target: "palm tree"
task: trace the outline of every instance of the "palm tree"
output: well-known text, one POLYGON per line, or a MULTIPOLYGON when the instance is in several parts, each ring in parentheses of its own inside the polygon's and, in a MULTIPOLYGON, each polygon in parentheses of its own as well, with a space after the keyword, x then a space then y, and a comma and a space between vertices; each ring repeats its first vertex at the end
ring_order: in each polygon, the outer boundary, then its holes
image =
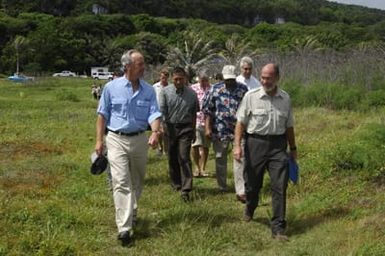
POLYGON ((14 40, 14 45, 16 52, 16 74, 19 74, 20 61, 19 54, 20 56, 19 52, 23 46, 25 46, 28 42, 28 40, 23 36, 17 35, 14 40))
POLYGON ((189 77, 190 83, 197 72, 197 70, 203 67, 217 56, 218 56, 217 51, 213 45, 213 41, 204 41, 202 35, 198 33, 190 32, 184 32, 183 35, 183 43, 184 47, 182 49, 178 47, 170 47, 166 59, 167 64, 172 67, 179 66, 184 67, 189 77))
POLYGON ((258 54, 259 50, 258 49, 254 50, 251 49, 250 44, 243 39, 243 41, 238 34, 232 34, 232 36, 225 42, 225 46, 223 50, 219 53, 219 56, 223 58, 227 65, 228 64, 235 65, 239 63, 240 59, 244 56, 248 56, 252 58, 258 54))
POLYGON ((318 58, 313 56, 318 52, 324 50, 323 46, 319 41, 316 36, 307 36, 303 38, 296 38, 292 46, 293 51, 297 58, 300 62, 300 67, 303 73, 302 80, 303 84, 308 84, 311 80, 310 74, 311 70, 311 66, 317 65, 318 58))

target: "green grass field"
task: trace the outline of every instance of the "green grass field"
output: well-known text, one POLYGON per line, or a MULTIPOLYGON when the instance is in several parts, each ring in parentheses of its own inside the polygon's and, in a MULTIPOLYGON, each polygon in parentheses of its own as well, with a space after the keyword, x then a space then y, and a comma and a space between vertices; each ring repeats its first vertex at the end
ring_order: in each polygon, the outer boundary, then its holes
MULTIPOLYGON (((50 78, 23 85, 0 80, 0 255, 385 255, 385 108, 372 109, 364 112, 334 111, 323 108, 309 108, 295 109, 297 139, 301 177, 299 185, 289 185, 287 213, 289 242, 285 243, 272 240, 269 225, 271 210, 268 177, 264 185, 261 206, 257 209, 254 220, 250 224, 242 221, 243 205, 236 201, 234 193, 218 194, 215 181, 213 177, 194 180, 193 202, 187 204, 181 201, 179 194, 173 192, 169 184, 166 157, 157 157, 154 150, 149 150, 149 161, 144 192, 139 205, 139 221, 135 231, 135 242, 132 248, 123 248, 117 243, 112 196, 106 181, 106 175, 92 176, 89 171, 90 162, 89 157, 94 147, 97 102, 92 98, 90 87, 92 81, 85 79, 54 79, 50 78)), ((214 175, 214 161, 211 149, 208 169, 214 175)), ((230 170, 227 181, 232 184, 232 174, 230 170)))

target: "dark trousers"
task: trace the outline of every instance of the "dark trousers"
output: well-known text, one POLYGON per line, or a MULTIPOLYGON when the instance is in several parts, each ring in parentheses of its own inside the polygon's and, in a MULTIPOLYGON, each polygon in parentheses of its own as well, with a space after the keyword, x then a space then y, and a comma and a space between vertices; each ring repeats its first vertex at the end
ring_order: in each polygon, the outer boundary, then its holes
POLYGON ((191 124, 175 124, 167 123, 166 125, 165 138, 168 144, 168 156, 169 172, 173 188, 177 190, 181 190, 183 192, 188 192, 192 190, 192 164, 190 156, 191 146, 194 130, 191 124))
POLYGON ((244 173, 246 197, 246 208, 252 215, 259 203, 259 193, 263 183, 264 172, 267 170, 269 174, 271 182, 272 204, 273 215, 271 221, 272 233, 282 232, 286 227, 286 222, 285 218, 286 210, 286 193, 288 181, 288 156, 286 152, 287 144, 287 140, 285 135, 275 136, 269 136, 247 135, 246 138, 244 151, 245 153, 245 166, 244 173))

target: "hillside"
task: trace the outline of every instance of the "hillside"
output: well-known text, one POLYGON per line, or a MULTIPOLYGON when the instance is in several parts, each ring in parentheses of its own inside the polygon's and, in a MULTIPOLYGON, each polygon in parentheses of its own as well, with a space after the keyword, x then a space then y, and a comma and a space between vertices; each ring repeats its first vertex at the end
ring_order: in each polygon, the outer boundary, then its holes
POLYGON ((120 68, 119 57, 124 50, 137 47, 144 53, 147 63, 155 67, 178 63, 190 70, 198 60, 210 56, 220 61, 235 64, 241 54, 258 55, 276 52, 287 54, 324 50, 345 51, 358 47, 383 47, 385 35, 385 12, 378 10, 354 6, 346 6, 321 0, 313 1, 306 0, 244 1, 238 3, 234 0, 214 1, 189 0, 184 1, 55 1, 3 0, 0 16, 0 74, 8 75, 17 71, 17 66, 21 67, 18 71, 37 76, 49 74, 63 70, 70 70, 80 74, 90 74, 90 66, 109 66, 112 71, 120 68), (105 14, 93 14, 92 10, 96 10, 105 14), (191 63, 179 63, 176 58, 182 62, 187 60, 191 63))
POLYGON ((86 0, 82 1, 70 0, 46 1, 24 0, 8 0, 2 2, 2 8, 4 12, 13 16, 17 15, 22 12, 36 12, 50 14, 57 16, 76 16, 88 13, 92 11, 112 14, 116 13, 133 14, 145 13, 157 17, 182 18, 204 19, 212 22, 226 24, 254 25, 262 20, 273 24, 277 19, 307 25, 314 25, 324 21, 331 22, 340 22, 350 24, 363 24, 367 25, 376 23, 384 19, 385 12, 379 10, 355 6, 348 6, 330 2, 325 0, 272 0, 268 1, 258 0, 245 0, 241 1, 233 0, 174 0, 170 1, 162 0, 151 0, 143 1, 139 0, 123 1, 112 0, 108 1, 98 0, 86 0))

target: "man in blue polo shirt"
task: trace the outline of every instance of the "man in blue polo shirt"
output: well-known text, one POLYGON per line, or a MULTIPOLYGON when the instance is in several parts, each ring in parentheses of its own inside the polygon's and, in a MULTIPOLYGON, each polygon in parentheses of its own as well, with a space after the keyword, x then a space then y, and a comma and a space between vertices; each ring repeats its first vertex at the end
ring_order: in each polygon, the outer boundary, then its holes
POLYGON ((97 111, 98 115, 96 127, 97 132, 95 150, 98 155, 101 155, 103 151, 103 135, 107 129, 106 144, 108 151, 108 158, 111 168, 114 204, 116 212, 115 218, 119 234, 117 239, 125 246, 129 246, 132 242, 133 226, 136 215, 137 203, 142 191, 147 162, 147 155, 148 145, 154 148, 157 146, 160 133, 160 120, 161 114, 159 110, 154 89, 151 85, 140 78, 143 76, 145 64, 143 55, 136 50, 129 50, 123 54, 121 60, 124 70, 125 75, 112 81, 107 84, 100 100, 99 106, 97 111), (149 138, 144 134, 149 124, 151 125, 152 132, 149 138))

